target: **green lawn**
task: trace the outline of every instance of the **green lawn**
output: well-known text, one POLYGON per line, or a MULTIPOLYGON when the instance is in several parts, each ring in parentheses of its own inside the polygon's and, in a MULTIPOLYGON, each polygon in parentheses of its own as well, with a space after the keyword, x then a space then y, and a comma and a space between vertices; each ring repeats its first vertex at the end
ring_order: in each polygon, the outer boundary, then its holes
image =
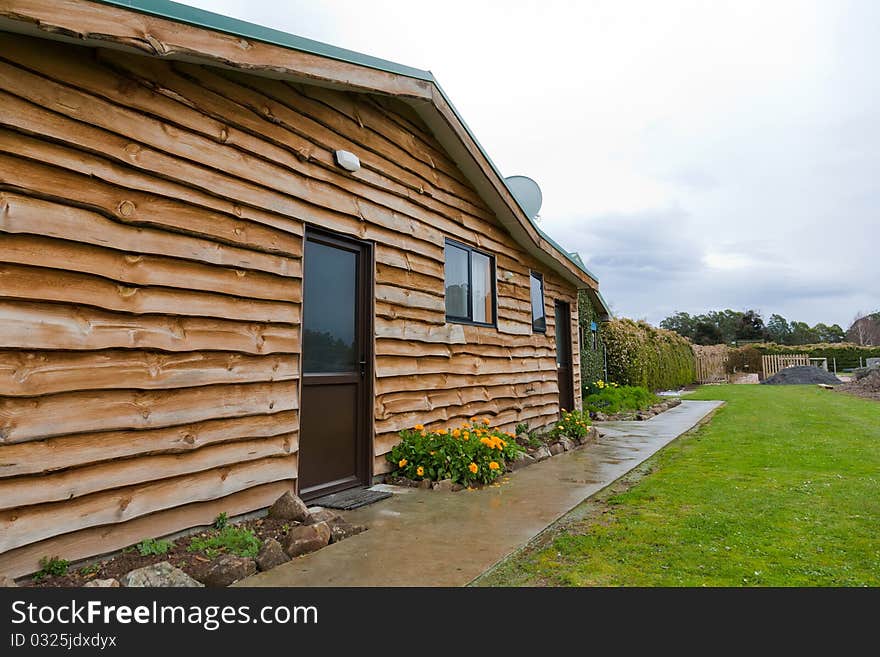
POLYGON ((680 438, 648 461, 649 472, 626 491, 585 502, 554 534, 507 561, 477 583, 481 585, 666 586, 880 586, 880 403, 807 386, 739 386, 703 386, 690 399, 720 399, 728 402, 706 426, 680 438))

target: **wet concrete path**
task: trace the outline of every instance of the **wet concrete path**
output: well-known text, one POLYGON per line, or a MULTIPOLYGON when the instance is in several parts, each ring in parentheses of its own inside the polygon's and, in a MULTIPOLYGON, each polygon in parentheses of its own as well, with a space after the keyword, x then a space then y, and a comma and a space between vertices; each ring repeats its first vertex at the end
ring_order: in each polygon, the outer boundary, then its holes
POLYGON ((605 435, 592 445, 548 459, 508 475, 509 480, 499 487, 453 493, 396 487, 383 487, 398 494, 371 506, 343 513, 347 520, 369 526, 369 531, 239 582, 237 586, 463 586, 528 541, 589 496, 610 484, 706 417, 723 402, 705 401, 684 401, 679 406, 646 421, 608 422, 597 425, 605 435))

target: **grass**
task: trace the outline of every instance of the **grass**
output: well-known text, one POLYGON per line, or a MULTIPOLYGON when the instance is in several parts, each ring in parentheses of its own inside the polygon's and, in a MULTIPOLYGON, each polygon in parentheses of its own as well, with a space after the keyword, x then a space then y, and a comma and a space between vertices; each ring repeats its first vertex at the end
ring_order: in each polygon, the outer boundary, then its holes
POLYGON ((880 586, 880 413, 880 403, 807 386, 704 386, 688 398, 728 401, 707 425, 678 439, 647 462, 633 484, 619 483, 585 503, 533 544, 482 578, 478 585, 665 586, 880 586))

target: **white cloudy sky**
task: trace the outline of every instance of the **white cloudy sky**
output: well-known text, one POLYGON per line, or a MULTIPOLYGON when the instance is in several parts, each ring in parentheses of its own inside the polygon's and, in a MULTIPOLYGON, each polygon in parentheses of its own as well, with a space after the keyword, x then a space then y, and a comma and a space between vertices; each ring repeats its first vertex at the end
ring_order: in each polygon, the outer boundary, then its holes
POLYGON ((657 321, 678 309, 696 313, 715 308, 756 309, 804 321, 849 324, 856 310, 880 310, 880 2, 828 0, 644 1, 602 0, 521 2, 384 0, 186 0, 188 4, 432 71, 504 175, 525 174, 535 178, 543 189, 542 228, 570 250, 577 250, 601 280, 601 290, 617 314, 657 321))

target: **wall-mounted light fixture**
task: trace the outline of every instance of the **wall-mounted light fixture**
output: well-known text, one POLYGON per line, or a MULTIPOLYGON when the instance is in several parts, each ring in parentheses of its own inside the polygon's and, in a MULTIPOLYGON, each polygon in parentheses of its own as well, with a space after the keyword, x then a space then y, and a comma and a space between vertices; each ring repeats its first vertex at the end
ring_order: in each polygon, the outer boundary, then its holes
POLYGON ((514 278, 515 274, 511 271, 503 271, 502 276, 505 280, 509 282, 510 281, 514 278))
POLYGON ((360 169, 360 162, 358 157, 353 153, 343 150, 336 150, 334 154, 334 158, 337 165, 349 171, 354 172, 360 169))

